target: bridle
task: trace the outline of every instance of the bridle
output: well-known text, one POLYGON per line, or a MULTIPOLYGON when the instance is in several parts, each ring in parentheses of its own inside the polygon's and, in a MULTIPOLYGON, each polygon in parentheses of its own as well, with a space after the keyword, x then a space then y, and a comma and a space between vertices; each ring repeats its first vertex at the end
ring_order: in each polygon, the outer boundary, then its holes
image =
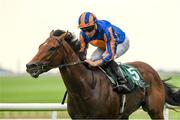
MULTIPOLYGON (((59 56, 55 56, 59 53, 56 52, 62 53, 60 54, 63 55, 64 59, 65 57, 67 58, 68 56, 66 52, 64 51, 68 49, 65 49, 65 41, 64 42, 65 36, 67 33, 67 32, 59 36, 55 36, 53 35, 54 31, 52 31, 50 35, 49 39, 52 38, 53 38, 57 41, 58 45, 57 44, 56 48, 51 51, 49 51, 49 54, 44 57, 43 57, 41 61, 30 62, 30 63, 25 66, 27 67, 26 71, 32 75, 30 76, 37 77, 38 77, 40 73, 46 72, 51 69, 59 67, 59 69, 63 69, 61 68, 75 65, 85 63, 84 61, 79 61, 81 60, 76 59, 74 63, 74 61, 72 62, 65 61, 65 59, 61 60, 61 63, 56 63, 56 65, 51 64, 54 62, 54 58, 59 56), (66 64, 63 64, 64 63, 66 64)), ((72 55, 75 54, 74 51, 72 55)))
MULTIPOLYGON (((53 56, 55 56, 57 52, 61 45, 63 50, 62 51, 64 56, 68 56, 67 55, 64 51, 65 50, 64 47, 64 40, 59 40, 59 37, 58 37, 51 35, 50 37, 55 39, 58 43, 59 44, 56 50, 52 53, 50 62, 49 62, 50 64, 53 59, 53 56)), ((78 61, 74 62, 65 64, 61 64, 55 67, 54 68, 60 67, 58 68, 62 69, 64 67, 72 66, 75 65, 85 63, 84 61, 78 61)), ((65 35, 68 33, 64 33, 65 35)), ((61 34, 61 36, 62 36, 62 35, 61 34)))

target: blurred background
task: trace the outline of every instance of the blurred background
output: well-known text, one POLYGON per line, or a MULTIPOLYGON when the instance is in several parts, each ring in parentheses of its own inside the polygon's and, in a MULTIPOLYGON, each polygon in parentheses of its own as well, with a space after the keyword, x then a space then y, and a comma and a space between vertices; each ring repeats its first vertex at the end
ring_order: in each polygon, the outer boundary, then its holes
MULTIPOLYGON (((1 17, 0 22, 0 103, 18 103, 35 102, 54 103, 61 102, 65 89, 63 82, 59 73, 58 69, 51 70, 51 71, 42 75, 36 79, 30 77, 26 72, 25 64, 29 62, 38 50, 38 46, 48 38, 51 30, 59 29, 71 31, 76 35, 77 39, 79 34, 78 23, 78 19, 81 13, 88 11, 94 13, 98 19, 104 19, 109 21, 113 24, 120 27, 126 33, 130 40, 130 48, 128 52, 116 61, 124 63, 135 61, 142 61, 147 63, 156 69, 161 76, 161 78, 172 76, 173 80, 168 82, 180 87, 180 57, 179 53, 180 49, 180 1, 178 0, 102 0, 92 0, 88 1, 82 0, 10 0, 0 0, 0 13, 1 17)), ((20 116, 20 113, 14 115, 14 114, 7 112, 0 112, 0 118, 9 118, 9 116, 20 116)), ((90 46, 88 53, 88 59, 95 48, 90 46)), ((142 120, 142 113, 140 112, 141 118, 142 120)), ((176 116, 173 112, 172 116, 176 116)), ((179 118, 178 113, 176 118, 179 118)))
MULTIPOLYGON (((0 0, 0 12, 1 16, 0 29, 0 44, 1 42, 0 51, 0 67, 12 71, 16 73, 25 71, 25 65, 37 52, 39 44, 47 39, 51 30, 56 29, 68 30, 72 33, 73 31, 78 38, 79 33, 78 24, 78 18, 82 12, 89 11, 95 14, 98 19, 104 19, 111 22, 125 31, 131 42, 129 51, 121 58, 121 62, 136 61, 136 60, 143 61, 148 63, 157 69, 174 70, 180 71, 180 58, 179 53, 180 37, 179 33, 180 33, 180 0, 138 0, 134 1, 130 0, 97 0, 99 1, 93 0, 89 1, 79 0, 74 1, 68 0, 49 0, 45 1, 41 0, 0 0)), ((93 51, 91 48, 89 52, 93 51)))

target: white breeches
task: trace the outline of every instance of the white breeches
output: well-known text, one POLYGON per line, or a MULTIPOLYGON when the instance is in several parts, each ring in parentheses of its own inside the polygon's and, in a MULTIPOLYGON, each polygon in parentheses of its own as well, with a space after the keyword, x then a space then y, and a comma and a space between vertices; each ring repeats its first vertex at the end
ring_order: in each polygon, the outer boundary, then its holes
MULTIPOLYGON (((129 39, 126 37, 125 41, 122 43, 117 45, 116 50, 116 52, 114 58, 115 59, 123 55, 129 48, 129 39)), ((101 59, 105 56, 105 50, 103 50, 99 48, 98 48, 92 53, 91 58, 91 60, 94 61, 101 59)))

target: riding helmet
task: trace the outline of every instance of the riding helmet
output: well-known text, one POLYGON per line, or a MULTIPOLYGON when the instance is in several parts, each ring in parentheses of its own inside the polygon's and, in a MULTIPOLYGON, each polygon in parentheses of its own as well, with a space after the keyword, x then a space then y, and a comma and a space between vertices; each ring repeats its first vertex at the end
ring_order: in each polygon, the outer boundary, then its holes
POLYGON ((85 12, 81 14, 79 18, 79 26, 77 27, 82 28, 83 28, 91 26, 95 24, 97 20, 96 16, 92 13, 88 12, 85 12))

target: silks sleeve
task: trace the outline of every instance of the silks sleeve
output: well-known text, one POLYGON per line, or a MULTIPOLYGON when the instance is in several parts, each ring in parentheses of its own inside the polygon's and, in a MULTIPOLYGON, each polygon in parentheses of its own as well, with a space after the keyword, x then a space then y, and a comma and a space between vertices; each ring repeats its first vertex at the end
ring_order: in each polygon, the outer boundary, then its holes
POLYGON ((106 49, 105 54, 103 57, 102 64, 109 62, 109 61, 114 59, 115 51, 115 42, 116 44, 115 39, 113 32, 112 27, 109 27, 107 31, 105 32, 104 37, 106 45, 106 49))
POLYGON ((81 46, 80 52, 85 52, 87 48, 87 43, 85 42, 83 37, 81 33, 80 35, 80 39, 79 37, 80 41, 80 48, 81 46))

